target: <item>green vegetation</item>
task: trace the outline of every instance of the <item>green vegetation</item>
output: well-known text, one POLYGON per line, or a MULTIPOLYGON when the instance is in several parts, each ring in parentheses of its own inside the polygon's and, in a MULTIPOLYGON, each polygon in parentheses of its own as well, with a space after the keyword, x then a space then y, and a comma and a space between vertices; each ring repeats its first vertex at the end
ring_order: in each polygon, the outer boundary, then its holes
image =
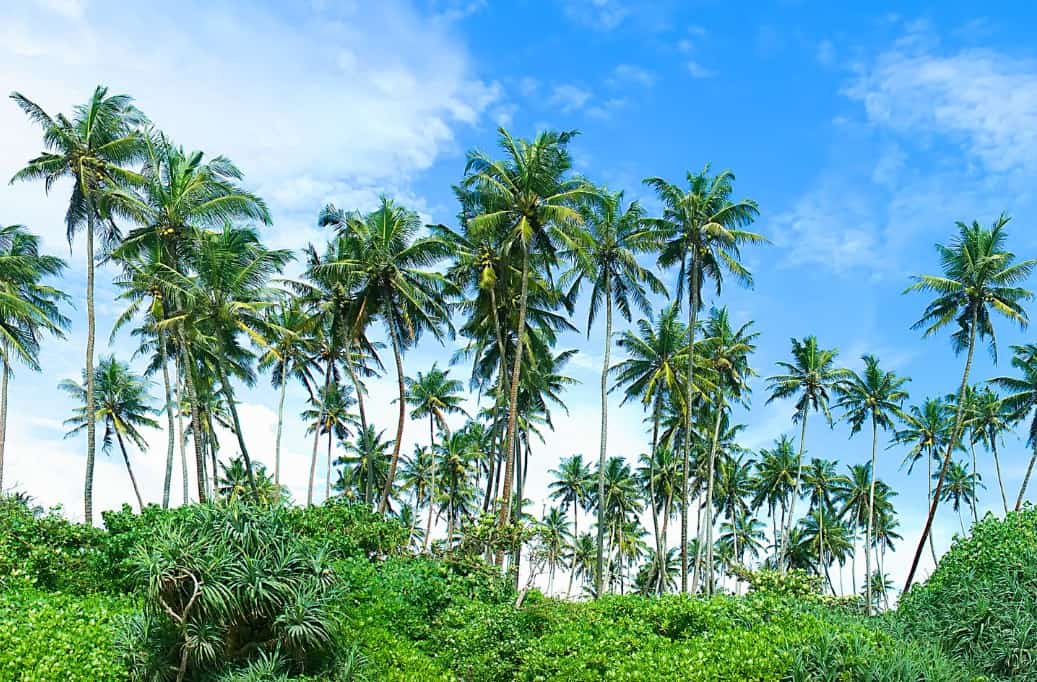
POLYGON ((936 246, 941 274, 916 276, 907 291, 933 295, 916 326, 927 336, 947 330, 965 365, 953 393, 908 406, 910 381, 869 353, 854 373, 834 348, 808 333, 791 340, 791 355, 766 374, 752 364, 763 331, 721 305, 726 281, 752 285, 746 250, 768 244, 752 227, 762 209, 737 193, 731 170, 688 172, 679 184, 654 176, 643 182, 660 200, 657 215, 574 172, 575 131, 543 131, 528 140, 499 129, 495 154, 472 149, 454 187, 459 209, 455 225, 424 225, 417 212, 384 195, 370 211, 312 207, 324 238, 298 252, 268 247, 260 230, 274 218, 229 158, 185 150, 156 128, 128 97, 98 87, 84 105, 54 117, 19 93, 11 98, 42 131, 43 151, 12 178, 44 185, 69 179, 66 224, 70 244, 82 243, 86 264, 86 347, 81 379, 60 384, 75 401, 68 435, 86 436, 82 526, 3 489, 8 383, 14 365, 39 369, 40 344, 66 330, 67 295, 49 283, 66 264, 40 252, 38 239, 22 226, 0 227, 0 605, 0 672, 15 679, 122 679, 184 682, 308 679, 546 680, 550 679, 899 680, 1026 679, 1035 675, 1033 511, 1022 508, 1037 455, 1037 345, 1013 346, 1015 375, 971 385, 977 341, 996 351, 995 321, 1028 324, 1026 283, 1037 263, 1010 252, 1004 214, 991 225, 959 223, 948 243, 936 246), (969 510, 977 533, 954 548, 935 576, 894 611, 884 557, 901 539, 893 488, 878 476, 881 439, 912 467, 925 458, 929 509, 904 590, 909 589, 926 543, 942 503, 955 511, 964 537, 969 510), (537 444, 566 407, 573 350, 558 347, 585 303, 588 335, 603 316, 597 457, 559 452, 549 487, 553 506, 534 516, 528 480, 546 467, 537 444), (121 310, 111 333, 130 331, 141 368, 109 354, 95 364, 94 271, 102 261, 112 270, 121 310), (253 458, 238 408, 264 372, 279 395, 273 472, 253 458), (96 443, 122 456, 137 508, 103 513, 104 530, 94 528, 94 465, 96 443), (753 377, 767 374, 767 402, 785 403, 793 431, 754 453, 742 445, 753 377), (869 461, 843 463, 812 456, 806 428, 819 419, 871 432, 869 461), (1032 452, 1012 514, 1000 474, 999 441, 1029 419, 1032 452), (643 449, 617 454, 607 441, 610 392, 644 409, 643 449), (285 400, 293 383, 308 396, 300 417, 312 439, 307 463, 281 461, 285 400), (138 485, 132 461, 163 426, 166 452, 161 506, 138 485), (994 460, 1006 520, 977 520, 977 446, 994 460), (369 413, 370 383, 393 381, 394 423, 378 425, 369 413), (412 349, 426 339, 457 342, 455 356, 414 369, 412 349), (289 466, 308 469, 305 506, 295 506, 281 474, 289 466), (178 458, 184 490, 170 489, 178 458), (150 378, 161 376, 162 399, 154 399, 150 378))

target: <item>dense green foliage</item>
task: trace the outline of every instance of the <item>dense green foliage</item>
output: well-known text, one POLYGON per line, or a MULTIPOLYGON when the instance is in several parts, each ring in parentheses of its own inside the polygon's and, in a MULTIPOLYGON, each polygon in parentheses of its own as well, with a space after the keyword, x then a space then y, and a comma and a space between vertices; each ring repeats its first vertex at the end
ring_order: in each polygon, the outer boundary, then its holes
POLYGON ((1002 520, 989 515, 973 526, 972 535, 955 543, 926 583, 915 588, 903 600, 897 615, 907 629, 919 636, 938 642, 943 649, 956 657, 970 661, 981 671, 1015 680, 1037 680, 1037 509, 1028 506, 1023 511, 1010 513, 1002 520))
POLYGON ((128 679, 126 669, 116 653, 115 641, 121 619, 131 610, 131 602, 126 598, 107 595, 76 596, 58 592, 45 592, 27 588, 0 590, 0 678, 6 682, 116 682, 128 679))

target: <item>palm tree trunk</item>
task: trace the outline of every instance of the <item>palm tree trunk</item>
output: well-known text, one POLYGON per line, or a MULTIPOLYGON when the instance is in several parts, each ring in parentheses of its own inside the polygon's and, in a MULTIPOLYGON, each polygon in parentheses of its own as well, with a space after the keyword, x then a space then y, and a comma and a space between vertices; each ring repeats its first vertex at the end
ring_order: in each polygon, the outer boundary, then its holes
MULTIPOLYGON (((258 498, 258 490, 256 484, 251 460, 244 440, 236 403, 231 386, 221 362, 217 362, 223 394, 231 414, 235 434, 245 465, 250 487, 254 495, 258 498)), ((213 474, 215 480, 215 470, 213 474)))
POLYGON ((162 367, 166 418, 167 416, 167 455, 163 486, 162 509, 168 509, 170 501, 173 466, 175 451, 175 427, 173 409, 171 384, 168 363, 167 343, 165 330, 158 328, 160 361, 162 367))
MULTIPOLYGON (((363 394, 363 387, 356 374, 351 358, 347 357, 345 364, 357 397, 358 409, 361 425, 361 433, 366 436, 367 430, 367 424, 366 409, 363 394)), ((367 454, 368 459, 367 474, 365 483, 364 500, 365 505, 371 506, 374 497, 375 477, 374 463, 371 459, 371 453, 367 454)))
MULTIPOLYGON (((502 498, 499 520, 499 524, 502 528, 511 521, 511 490, 514 472, 515 445, 518 414, 518 396, 526 321, 529 272, 529 257, 528 246, 522 246, 521 284, 515 350, 509 388, 509 410, 504 452, 504 468, 502 498)), ((597 568, 599 594, 601 582, 601 568, 600 563, 597 568)), ((503 566, 503 555, 498 553, 496 563, 503 566)))
POLYGON ((87 333, 85 363, 86 405, 87 423, 87 444, 86 467, 84 486, 84 508, 85 524, 93 525, 93 485, 95 461, 95 400, 93 359, 94 361, 95 325, 94 296, 95 274, 94 250, 95 214, 93 203, 87 193, 87 218, 88 228, 86 237, 87 265, 86 299, 87 315, 87 333))
POLYGON ((428 495, 428 505, 429 505, 427 522, 425 535, 423 541, 423 551, 427 551, 430 541, 431 531, 433 523, 434 506, 434 492, 431 486, 428 495))
POLYGON ((699 300, 699 264, 697 251, 691 255, 691 278, 689 296, 689 309, 688 313, 689 327, 688 366, 687 370, 685 398, 685 417, 683 445, 683 463, 681 481, 681 499, 682 503, 681 518, 681 593, 688 593, 688 507, 690 454, 691 442, 694 365, 694 348, 699 300))
POLYGON ((384 488, 378 509, 380 514, 384 514, 388 506, 389 499, 391 495, 402 442, 406 413, 404 374, 400 336, 394 309, 390 306, 386 316, 388 320, 393 351, 397 374, 399 413, 395 441, 384 488))
MULTIPOLYGON (((317 451, 319 446, 320 426, 323 417, 322 413, 324 409, 323 397, 318 408, 318 416, 314 430, 314 439, 311 457, 310 470, 307 495, 307 506, 312 506, 313 502, 313 493, 315 485, 315 476, 317 457, 317 451)), ((328 363, 325 372, 324 392, 320 396, 326 395, 331 383, 333 368, 333 362, 334 354, 329 351, 328 358, 328 363)))
MULTIPOLYGON (((715 474, 716 456, 720 430, 724 407, 724 401, 721 393, 718 388, 716 403, 717 416, 716 415, 708 462, 706 501, 706 520, 705 524, 706 544, 706 556, 707 594, 712 594, 714 577, 713 554, 713 491, 715 474)), ((735 534, 737 538, 737 528, 735 534)))
POLYGON ((910 590, 925 543, 929 535, 938 506, 943 487, 946 472, 961 431, 964 407, 963 402, 973 359, 975 345, 977 318, 977 313, 974 308, 971 314, 968 351, 958 395, 954 428, 944 456, 925 525, 908 574, 903 592, 906 594, 910 590))
MULTIPOLYGON (((932 496, 932 465, 935 453, 931 450, 928 454, 928 470, 927 474, 928 478, 928 495, 927 502, 931 504, 932 496)), ((928 541, 929 546, 934 565, 937 563, 937 559, 932 535, 930 535, 928 541)))
MULTIPOLYGON (((976 479, 976 471, 977 463, 975 449, 975 442, 970 437, 971 465, 970 475, 974 483, 976 479)), ((972 500, 970 504, 974 523, 978 522, 977 509, 976 511, 978 492, 978 486, 974 486, 972 500)))
MULTIPOLYGON (((574 550, 570 561, 568 585, 566 592, 566 599, 570 598, 576 567, 576 553, 574 550)), ((573 540, 574 544, 579 541, 578 524, 578 501, 573 501, 573 540)))
POLYGON ((1007 516, 1008 510, 1007 501, 1005 489, 1002 476, 996 440, 996 436, 991 439, 991 450, 995 465, 995 469, 1001 496, 1005 513, 1007 516))
MULTIPOLYGON (((196 471, 199 502, 204 503, 207 497, 204 454, 202 450, 201 436, 202 426, 193 376, 194 368, 186 338, 182 325, 178 330, 183 358, 183 370, 189 401, 194 432, 192 440, 196 457, 196 471)), ((215 470, 213 476, 215 480, 215 470)))
MULTIPOLYGON (((599 501, 604 499, 605 479, 605 470, 607 458, 607 379, 610 357, 612 325, 612 303, 609 276, 606 272, 605 285, 606 309, 606 328, 604 353, 600 384, 601 417, 600 426, 598 476, 599 501)), ((597 519, 598 526, 596 566, 599 575, 603 567, 604 515, 605 509, 603 504, 599 504, 597 519)), ((654 500, 652 506, 654 519, 654 500)))
POLYGON ((483 512, 489 511, 491 504, 496 501, 496 493, 499 487, 500 473, 498 463, 502 451, 504 434, 500 426, 499 411, 505 395, 509 393, 507 379, 507 363, 506 348, 503 337, 503 333, 499 318, 495 287, 490 287, 490 295, 496 341, 498 348, 498 382, 492 414, 493 430, 489 461, 489 469, 487 477, 487 488, 483 504, 483 512))
POLYGON ((4 457, 6 438, 7 408, 10 369, 6 358, 0 358, 0 363, 2 363, 2 374, 0 374, 0 496, 3 496, 3 485, 4 457))
MULTIPOLYGON (((436 488, 436 479, 437 469, 436 454, 434 450, 434 418, 431 412, 429 416, 430 420, 429 432, 430 436, 430 447, 429 451, 430 459, 430 500, 436 488)), ((426 534, 426 547, 429 540, 429 534, 431 531, 431 525, 432 505, 430 503, 429 533, 426 534)))
POLYGON ((871 615, 872 603, 871 558, 873 525, 875 515, 874 505, 877 459, 877 422, 873 413, 872 417, 873 437, 869 489, 868 520, 866 527, 865 549, 866 571, 868 578, 866 582, 866 615, 871 615))
POLYGON ((658 446, 658 435, 660 415, 661 392, 656 392, 653 408, 653 422, 652 441, 650 450, 648 492, 654 537, 655 538, 656 552, 653 558, 653 567, 655 571, 656 580, 655 593, 661 593, 663 587, 661 563, 664 559, 662 540, 660 532, 656 502, 655 486, 656 468, 656 457, 658 446))
POLYGON ((286 394, 288 362, 286 358, 282 358, 282 366, 280 376, 280 393, 278 405, 278 417, 275 441, 274 484, 280 487, 280 464, 283 423, 284 406, 286 394))
POLYGON ((805 403, 801 417, 802 418, 800 444, 797 460, 797 473, 790 501, 788 514, 785 520, 785 527, 783 531, 781 551, 779 555, 779 562, 780 572, 783 573, 787 570, 786 559, 787 539, 792 527, 796 502, 800 494, 800 489, 803 467, 803 459, 807 418, 807 411, 805 403))
POLYGON ((137 481, 132 469, 131 465, 122 435, 116 428, 115 430, 117 438, 131 482, 133 490, 137 500, 139 509, 143 511, 144 505, 137 481))
POLYGON ((326 485, 325 488, 325 504, 329 498, 330 500, 330 482, 332 471, 332 461, 333 439, 333 430, 329 424, 328 435, 327 458, 326 485))
POLYGON ((1032 472, 1037 461, 1037 447, 1035 447, 1028 464, 1027 468, 1014 509, 1015 511, 1019 511, 1021 508, 1032 472))

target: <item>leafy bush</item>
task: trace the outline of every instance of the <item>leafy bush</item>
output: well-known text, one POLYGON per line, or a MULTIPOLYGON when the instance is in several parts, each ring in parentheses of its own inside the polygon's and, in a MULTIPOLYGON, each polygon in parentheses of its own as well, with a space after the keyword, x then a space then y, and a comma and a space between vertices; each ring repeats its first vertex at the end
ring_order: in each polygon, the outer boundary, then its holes
POLYGON ((342 498, 332 498, 320 506, 306 507, 289 507, 285 509, 285 520, 300 536, 325 543, 333 554, 339 558, 359 557, 372 558, 404 554, 407 548, 408 529, 397 521, 384 518, 363 504, 352 503, 342 498))
POLYGON ((1010 513, 1002 520, 989 515, 974 526, 971 537, 957 540, 927 582, 917 586, 901 600, 896 617, 904 630, 919 638, 937 642, 946 652, 967 662, 983 673, 1014 680, 1037 680, 1037 509, 1028 507, 1022 511, 1010 513))
POLYGON ((286 674, 325 669, 331 657, 334 623, 328 607, 336 577, 328 565, 326 549, 299 537, 280 508, 261 508, 234 502, 225 506, 198 505, 166 518, 136 550, 132 558, 145 600, 143 612, 126 623, 119 645, 134 680, 190 679, 239 667, 273 665, 286 674))
POLYGON ((108 565, 105 559, 105 534, 99 529, 70 522, 61 516, 57 508, 46 512, 31 507, 24 498, 13 496, 0 496, 0 588, 32 586, 47 590, 62 590, 81 594, 105 589, 108 585, 108 565))
POLYGON ((80 596, 27 589, 0 591, 0 678, 6 682, 112 682, 126 680, 126 672, 113 645, 117 624, 131 609, 131 603, 126 598, 107 595, 80 596))

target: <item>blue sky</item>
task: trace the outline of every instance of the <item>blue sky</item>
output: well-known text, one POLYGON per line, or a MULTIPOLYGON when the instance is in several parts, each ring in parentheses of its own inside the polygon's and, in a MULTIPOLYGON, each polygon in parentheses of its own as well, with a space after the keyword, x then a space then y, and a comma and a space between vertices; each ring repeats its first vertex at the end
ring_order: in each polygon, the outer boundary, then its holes
MULTIPOLYGON (((933 243, 951 238, 955 219, 990 221, 1002 210, 1014 215, 1009 244, 1021 257, 1036 256, 1034 181, 1037 177, 1037 65, 1029 34, 1035 11, 1022 2, 985 13, 973 3, 754 3, 751 14, 738 4, 625 1, 358 3, 135 3, 129 8, 102 0, 11 2, 0 9, 0 91, 20 90, 52 110, 67 110, 100 82, 132 95, 157 124, 185 146, 230 156, 272 207, 276 223, 266 234, 272 245, 297 248, 321 237, 314 219, 323 202, 365 209, 384 191, 417 209, 430 221, 451 221, 456 211, 449 188, 461 176, 466 148, 492 148, 498 124, 525 137, 544 127, 581 130, 572 150, 580 173, 658 208, 640 180, 651 174, 676 180, 706 164, 736 171, 736 194, 758 200, 762 212, 756 227, 774 243, 745 253, 757 281, 753 291, 728 287, 720 300, 738 321, 753 319, 762 336, 754 364, 763 377, 789 352, 789 338, 815 334, 855 369, 866 351, 911 379, 912 402, 956 388, 961 363, 944 337, 925 340, 909 329, 927 302, 921 295, 900 295, 912 274, 935 271, 933 243)), ((66 286, 79 302, 68 343, 48 345, 43 375, 20 371, 12 388, 8 479, 48 503, 64 503, 73 516, 79 508, 82 443, 61 440, 60 424, 70 405, 54 388, 60 378, 75 376, 82 361, 82 263, 77 244, 66 286)), ((534 454, 540 472, 573 452, 596 453, 601 329, 569 336, 560 345, 581 350, 571 370, 583 383, 568 395, 570 415, 534 454)), ((58 253, 69 253, 61 225, 62 191, 46 199, 38 186, 0 187, 0 223, 27 223, 58 253)), ((899 583, 925 513, 925 480, 898 472, 902 452, 882 452, 879 473, 895 487, 905 540, 887 567, 899 583)), ((0 176, 7 177, 39 147, 38 135, 12 104, 0 104, 0 176)), ((808 454, 856 464, 868 458, 869 442, 814 419, 808 438, 808 454)), ((755 449, 790 431, 791 404, 767 404, 760 380, 743 441, 755 449)), ((274 395, 264 386, 248 394, 243 410, 259 458, 272 450, 274 395)), ((614 407, 610 452, 633 459, 644 446, 638 409, 614 407)), ((124 472, 113 457, 99 467, 99 498, 104 507, 130 500, 124 472)), ((1000 323, 1001 368, 981 354, 974 373, 977 381, 1007 371, 1008 345, 1033 337, 1000 323)), ((1027 454, 1023 441, 1011 436, 1003 447, 1010 496, 1017 489, 1027 454)), ((308 447, 300 426, 288 424, 285 446, 301 490, 308 447)), ((136 457, 148 498, 158 497, 161 457, 136 457)), ((453 352, 428 342, 407 356, 411 373, 453 352)), ((371 388, 380 426, 391 427, 391 382, 371 388)), ((99 336, 103 340, 118 308, 102 275, 99 336)), ((982 455, 982 507, 995 503, 994 474, 982 455)), ((936 530, 937 545, 946 546, 959 521, 944 509, 936 530)), ((531 498, 541 499, 547 475, 531 479, 531 498)), ((127 358, 133 347, 120 337, 111 350, 127 358)), ((290 397, 289 414, 301 409, 301 392, 290 397)), ((405 449, 424 431, 411 424, 405 449)))

